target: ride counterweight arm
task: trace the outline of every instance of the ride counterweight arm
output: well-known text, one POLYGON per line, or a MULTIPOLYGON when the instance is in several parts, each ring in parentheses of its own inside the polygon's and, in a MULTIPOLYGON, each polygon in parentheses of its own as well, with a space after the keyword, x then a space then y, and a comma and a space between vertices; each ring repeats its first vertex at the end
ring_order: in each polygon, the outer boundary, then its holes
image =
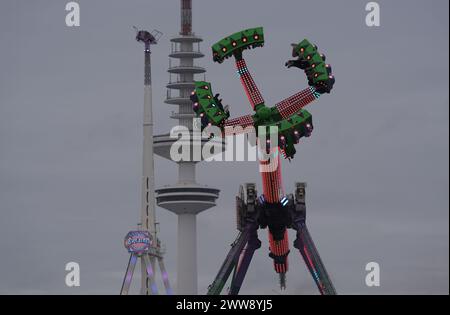
POLYGON ((237 72, 239 76, 244 89, 253 109, 255 110, 256 106, 264 103, 264 100, 249 71, 247 67, 246 63, 244 59, 240 57, 236 57, 236 64, 237 72))

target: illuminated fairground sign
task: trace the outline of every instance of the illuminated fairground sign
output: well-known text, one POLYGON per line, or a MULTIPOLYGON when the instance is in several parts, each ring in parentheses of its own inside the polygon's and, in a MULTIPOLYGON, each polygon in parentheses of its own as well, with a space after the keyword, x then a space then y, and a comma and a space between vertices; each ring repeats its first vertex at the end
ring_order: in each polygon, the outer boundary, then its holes
POLYGON ((147 252, 151 244, 151 236, 148 231, 130 231, 126 236, 124 242, 125 248, 131 253, 142 253, 147 252))

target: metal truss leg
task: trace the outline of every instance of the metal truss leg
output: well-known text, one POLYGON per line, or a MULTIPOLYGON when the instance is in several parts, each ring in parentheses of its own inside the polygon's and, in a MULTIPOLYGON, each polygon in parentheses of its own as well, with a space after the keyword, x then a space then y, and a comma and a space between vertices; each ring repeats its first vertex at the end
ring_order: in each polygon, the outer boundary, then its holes
POLYGON ((151 261, 148 254, 143 254, 143 259, 145 264, 146 270, 147 275, 146 275, 149 282, 150 293, 149 291, 148 293, 155 295, 159 294, 158 293, 158 290, 155 281, 155 279, 154 274, 155 276, 154 270, 155 270, 151 261))
POLYGON ((233 275, 231 286, 228 295, 237 295, 239 292, 248 269, 252 259, 255 250, 261 248, 261 242, 258 238, 256 229, 250 232, 249 239, 245 247, 242 251, 238 262, 235 266, 235 272, 233 275))
POLYGON ((128 294, 132 280, 133 275, 137 261, 138 257, 136 255, 132 254, 131 253, 130 257, 126 272, 122 286, 120 294, 123 295, 128 295, 128 294))
POLYGON ((337 295, 336 291, 321 259, 308 230, 306 224, 304 220, 296 221, 294 227, 297 232, 297 237, 294 243, 294 247, 299 250, 319 290, 322 295, 337 295))
POLYGON ((162 276, 163 281, 167 295, 172 295, 173 293, 172 289, 169 282, 168 274, 165 268, 164 262, 162 257, 159 257, 158 260, 159 266, 162 276))
POLYGON ((156 272, 157 274, 156 267, 156 260, 155 256, 151 255, 147 255, 149 256, 150 263, 152 268, 154 280, 156 284, 156 272))
POLYGON ((251 232, 252 231, 257 229, 257 224, 254 222, 248 222, 244 230, 240 233, 235 241, 232 246, 215 279, 208 289, 207 295, 220 295, 221 292, 233 269, 237 264, 242 251, 244 247, 247 243, 249 239, 251 232))

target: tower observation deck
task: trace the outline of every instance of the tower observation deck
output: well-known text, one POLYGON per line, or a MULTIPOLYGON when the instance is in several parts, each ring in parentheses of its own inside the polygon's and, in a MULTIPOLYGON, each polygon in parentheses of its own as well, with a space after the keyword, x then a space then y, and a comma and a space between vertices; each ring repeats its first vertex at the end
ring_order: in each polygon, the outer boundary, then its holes
MULTIPOLYGON (((157 205, 178 215, 177 284, 176 294, 197 295, 197 256, 196 233, 196 215, 216 205, 216 200, 219 195, 219 190, 196 183, 196 161, 181 161, 176 163, 178 168, 178 183, 156 189, 157 205)), ((201 38, 192 32, 192 0, 181 0, 181 30, 179 34, 171 39, 171 51, 169 55, 169 66, 168 70, 170 78, 167 87, 166 104, 178 106, 178 111, 172 113, 171 118, 177 121, 177 125, 186 127, 192 131, 194 114, 190 97, 194 84, 195 76, 207 72, 204 68, 199 65, 194 61, 204 56, 200 49, 201 38)), ((171 138, 168 133, 154 136, 154 153, 166 159, 172 160, 170 156, 170 148, 177 139, 171 138)))

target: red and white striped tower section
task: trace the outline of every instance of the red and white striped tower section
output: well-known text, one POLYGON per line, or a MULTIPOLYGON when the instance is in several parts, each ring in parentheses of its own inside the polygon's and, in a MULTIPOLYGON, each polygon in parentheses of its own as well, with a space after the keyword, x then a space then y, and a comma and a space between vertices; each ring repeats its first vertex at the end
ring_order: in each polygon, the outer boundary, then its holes
MULTIPOLYGON (((198 184, 196 180, 196 161, 179 161, 178 166, 178 183, 163 187, 156 190, 157 205, 174 213, 178 216, 177 275, 176 294, 197 295, 197 271, 196 214, 215 206, 219 193, 218 189, 213 188, 198 184)), ((171 118, 177 120, 177 125, 186 127, 192 131, 194 114, 189 96, 194 88, 195 75, 205 73, 205 69, 195 64, 194 60, 205 56, 200 51, 200 42, 203 40, 192 31, 192 0, 181 0, 181 29, 179 34, 171 39, 172 43, 169 68, 170 80, 167 86, 167 97, 164 103, 178 106, 178 112, 172 112, 171 118), (178 65, 172 65, 172 60, 179 60, 178 65)), ((169 134, 162 134, 154 137, 154 146, 155 154, 167 159, 171 160, 170 151, 171 145, 179 139, 170 138, 169 134)), ((207 142, 207 138, 201 141, 207 142)))

